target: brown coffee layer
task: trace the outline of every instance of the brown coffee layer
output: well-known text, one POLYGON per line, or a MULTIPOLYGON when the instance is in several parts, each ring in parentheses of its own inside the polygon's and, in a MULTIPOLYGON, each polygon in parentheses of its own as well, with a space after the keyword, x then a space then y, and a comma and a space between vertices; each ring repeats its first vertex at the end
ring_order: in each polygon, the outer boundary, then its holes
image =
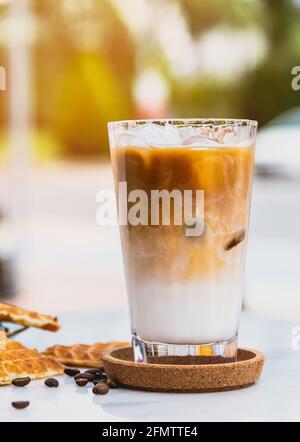
MULTIPOLYGON (((150 212, 151 190, 179 190, 182 194, 186 190, 193 190, 193 210, 196 208, 195 190, 204 190, 205 230, 203 235, 194 237, 186 236, 186 225, 179 226, 172 224, 174 208, 171 204, 171 225, 167 226, 163 225, 161 216, 159 225, 121 226, 121 232, 123 243, 123 249, 130 276, 154 279, 167 283, 183 282, 190 280, 212 276, 217 272, 242 264, 247 234, 254 156, 253 146, 243 148, 237 147, 209 148, 154 148, 144 149, 127 146, 127 148, 115 148, 112 153, 112 161, 116 182, 127 182, 129 192, 139 189, 145 191, 149 200, 149 214, 150 212)), ((133 204, 128 204, 129 211, 133 204)))

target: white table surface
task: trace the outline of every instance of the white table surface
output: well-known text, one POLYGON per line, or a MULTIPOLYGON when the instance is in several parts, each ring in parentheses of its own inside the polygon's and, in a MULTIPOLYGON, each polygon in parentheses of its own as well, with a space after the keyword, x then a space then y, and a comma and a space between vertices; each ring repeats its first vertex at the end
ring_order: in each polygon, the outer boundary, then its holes
MULTIPOLYGON (((60 387, 54 390, 46 389, 41 381, 34 382, 25 388, 6 387, 0 388, 0 421, 94 421, 98 422, 107 421, 200 421, 300 421, 300 353, 292 349, 292 329, 299 324, 283 321, 275 321, 244 312, 242 320, 240 339, 240 345, 263 350, 268 358, 261 381, 253 387, 240 391, 209 394, 171 394, 140 392, 123 389, 113 390, 106 396, 96 398, 92 393, 91 388, 75 388, 72 378, 60 378, 60 387), (11 401, 28 400, 32 403, 28 410, 20 411, 14 410, 11 406, 11 401)), ((54 344, 90 343, 114 339, 128 339, 128 320, 125 310, 115 310, 109 312, 75 313, 61 315, 62 329, 57 335, 32 329, 26 332, 19 338, 24 344, 42 349, 54 344)))

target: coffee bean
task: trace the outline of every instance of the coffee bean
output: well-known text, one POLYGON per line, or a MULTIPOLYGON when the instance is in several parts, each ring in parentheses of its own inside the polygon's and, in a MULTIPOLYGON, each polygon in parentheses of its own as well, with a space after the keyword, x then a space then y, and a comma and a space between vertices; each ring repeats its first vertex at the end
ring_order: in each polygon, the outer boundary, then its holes
POLYGON ((23 378, 19 378, 15 379, 12 381, 12 385, 16 386, 17 387, 24 387, 28 385, 31 381, 31 379, 30 377, 27 377, 23 378))
POLYGON ((94 385, 98 385, 100 383, 106 383, 106 379, 94 379, 93 382, 94 385))
POLYGON ((108 385, 110 389, 114 389, 118 388, 118 384, 114 381, 110 379, 107 381, 107 385, 108 385))
POLYGON ((84 378, 79 378, 75 380, 76 384, 80 387, 84 387, 85 386, 89 383, 88 379, 84 378))
POLYGON ((29 407, 30 403, 29 401, 21 401, 19 402, 12 402, 12 407, 16 409, 21 410, 25 409, 29 407))
POLYGON ((105 372, 99 372, 99 373, 94 375, 94 379, 103 380, 107 380, 107 376, 105 372))
POLYGON ((79 374, 80 374, 80 370, 71 368, 66 368, 64 371, 64 372, 67 376, 74 377, 79 374))
POLYGON ((109 391, 109 386, 105 383, 99 382, 93 389, 93 393, 96 395, 106 395, 109 391))
POLYGON ((83 376, 85 378, 90 382, 91 382, 95 379, 95 375, 94 375, 90 373, 84 373, 83 376))
POLYGON ((50 378, 45 381, 45 385, 50 388, 57 388, 59 386, 59 382, 55 379, 54 378, 50 378))
POLYGON ((89 373, 80 373, 75 376, 75 380, 80 379, 86 379, 89 381, 87 382, 92 382, 95 378, 95 376, 89 373))
POLYGON ((97 378, 101 378, 103 376, 104 372, 102 370, 98 370, 96 369, 94 370, 87 370, 83 373, 86 374, 90 374, 97 378))
POLYGON ((106 382, 107 381, 107 377, 105 374, 100 376, 95 376, 94 380, 99 382, 102 381, 106 382))

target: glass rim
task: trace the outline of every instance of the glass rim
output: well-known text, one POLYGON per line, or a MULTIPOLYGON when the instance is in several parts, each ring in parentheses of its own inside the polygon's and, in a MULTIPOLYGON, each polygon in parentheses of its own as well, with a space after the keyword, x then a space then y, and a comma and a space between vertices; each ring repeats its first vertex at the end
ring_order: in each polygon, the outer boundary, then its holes
POLYGON ((183 126, 194 126, 198 127, 213 126, 217 127, 228 126, 246 126, 254 128, 258 128, 258 121, 249 119, 225 118, 166 118, 164 119, 146 119, 128 120, 124 120, 107 122, 109 129, 141 126, 147 124, 157 124, 162 126, 171 125, 178 127, 183 126))

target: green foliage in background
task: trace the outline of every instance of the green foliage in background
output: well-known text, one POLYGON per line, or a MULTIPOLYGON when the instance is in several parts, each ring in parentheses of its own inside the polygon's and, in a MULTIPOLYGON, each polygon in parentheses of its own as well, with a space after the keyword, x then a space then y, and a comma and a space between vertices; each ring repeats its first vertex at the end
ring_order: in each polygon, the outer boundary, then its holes
POLYGON ((292 67, 300 64, 300 7, 296 7, 294 2, 290 0, 239 1, 233 0, 226 1, 220 0, 212 0, 208 2, 204 0, 179 0, 182 6, 194 38, 198 38, 205 31, 215 26, 227 24, 231 29, 250 28, 255 28, 262 32, 266 39, 268 47, 267 53, 261 63, 253 70, 244 75, 236 84, 213 84, 208 81, 203 86, 203 78, 184 88, 175 86, 175 105, 177 109, 184 109, 184 114, 191 116, 197 112, 204 116, 225 117, 225 116, 250 118, 258 120, 261 127, 279 114, 293 107, 300 105, 300 95, 291 89, 291 75, 292 67))
MULTIPOLYGON (((144 118, 143 113, 134 106, 133 90, 136 79, 143 70, 153 68, 161 73, 169 88, 168 115, 182 117, 229 117, 257 119, 262 127, 284 111, 300 105, 300 94, 291 89, 292 67, 300 64, 300 3, 292 0, 145 0, 156 12, 148 30, 136 34, 127 17, 115 6, 120 0, 32 0, 35 29, 34 40, 32 44, 33 84, 34 149, 39 151, 37 157, 67 156, 73 157, 99 156, 100 152, 108 154, 107 121, 121 119, 144 118), (233 35, 248 30, 261 36, 265 44, 265 53, 260 60, 232 81, 220 72, 218 77, 200 71, 182 78, 174 72, 167 55, 159 41, 159 22, 161 17, 175 6, 195 48, 210 31, 228 29, 233 35)), ((0 134, 8 125, 8 101, 0 99, 0 134)), ((7 49, 0 38, 0 62, 7 59, 7 49)), ((0 24, 6 20, 3 6, 0 10, 0 24)), ((180 40, 171 42, 178 48, 183 44, 180 40)), ((217 59, 223 54, 211 53, 217 59)), ((3 147, 6 141, 0 143, 3 147)))

